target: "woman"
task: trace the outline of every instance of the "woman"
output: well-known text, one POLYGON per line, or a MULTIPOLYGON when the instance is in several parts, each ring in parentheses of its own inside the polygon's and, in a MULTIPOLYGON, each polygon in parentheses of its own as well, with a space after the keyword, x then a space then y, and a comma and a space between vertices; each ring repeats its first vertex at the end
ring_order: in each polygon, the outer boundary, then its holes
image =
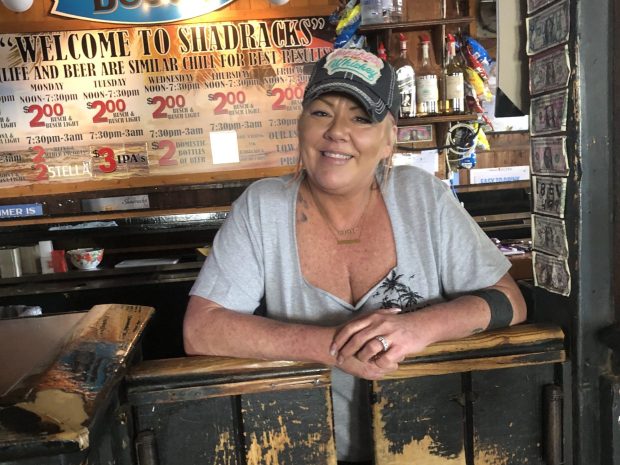
POLYGON ((367 384, 361 379, 379 379, 397 368, 406 355, 420 351, 433 342, 464 337, 488 328, 517 323, 525 319, 525 305, 516 285, 506 272, 510 265, 439 180, 415 167, 401 167, 387 173, 395 141, 399 100, 395 72, 389 64, 364 51, 339 49, 318 61, 307 85, 298 126, 301 170, 297 177, 258 180, 236 201, 193 288, 184 323, 184 339, 187 353, 319 362, 333 366, 333 392, 336 440, 339 461, 366 462, 372 455, 368 411, 363 400, 367 384), (267 318, 252 314, 264 296, 267 318))

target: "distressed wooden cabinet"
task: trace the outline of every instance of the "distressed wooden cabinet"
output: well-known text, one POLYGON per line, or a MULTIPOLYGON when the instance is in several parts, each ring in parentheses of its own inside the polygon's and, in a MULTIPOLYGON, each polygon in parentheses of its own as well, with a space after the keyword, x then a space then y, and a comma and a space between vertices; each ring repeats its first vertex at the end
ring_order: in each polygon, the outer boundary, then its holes
MULTIPOLYGON (((526 324, 450 342, 434 344, 418 355, 408 357, 399 370, 384 380, 372 382, 371 408, 376 465, 512 465, 535 464, 560 465, 562 458, 564 429, 562 387, 568 376, 565 360, 563 333, 556 327, 526 324)), ((145 361, 133 367, 127 378, 127 397, 133 425, 132 433, 139 465, 197 464, 204 463, 235 465, 336 465, 330 390, 330 369, 321 365, 289 362, 270 362, 222 357, 193 357, 145 361)))
POLYGON ((487 465, 560 464, 552 459, 562 453, 562 385, 567 379, 562 331, 554 327, 539 325, 519 325, 503 330, 480 334, 463 340, 436 344, 417 356, 409 357, 389 379, 373 382, 373 423, 376 465, 434 464, 457 465, 487 465))
POLYGON ((238 465, 319 465, 336 465, 330 390, 330 370, 322 365, 288 362, 271 362, 219 357, 192 357, 175 359, 146 361, 134 368, 127 377, 127 394, 133 418, 137 457, 139 465, 215 464, 238 465))

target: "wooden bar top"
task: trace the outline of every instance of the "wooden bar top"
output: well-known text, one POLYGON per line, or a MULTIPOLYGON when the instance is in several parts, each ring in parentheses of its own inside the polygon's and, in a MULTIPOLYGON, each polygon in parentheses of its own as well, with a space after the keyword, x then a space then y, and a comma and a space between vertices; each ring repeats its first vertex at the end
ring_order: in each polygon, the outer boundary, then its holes
MULTIPOLYGON (((112 392, 124 376, 127 365, 137 346, 141 334, 154 310, 149 307, 110 304, 96 306, 78 318, 79 314, 71 313, 52 316, 56 333, 50 340, 56 341, 56 345, 45 346, 40 343, 46 339, 42 333, 36 349, 41 354, 41 363, 31 359, 30 364, 33 369, 23 374, 0 398, 0 460, 84 450, 89 447, 90 432, 100 411, 105 408, 112 392), (61 334, 63 326, 67 334, 61 334)), ((50 328, 38 323, 47 316, 0 321, 0 341, 4 341, 10 331, 13 337, 21 332, 31 340, 39 339, 34 333, 38 329, 43 333, 50 328)), ((20 350, 9 350, 5 347, 0 356, 2 367, 20 362, 20 350)), ((0 376, 5 376, 5 372, 1 370, 0 376)))
MULTIPOLYGON (((446 370, 455 371, 466 371, 476 366, 480 369, 498 368, 525 361, 545 363, 565 360, 565 354, 563 345, 564 335, 561 329, 555 326, 540 324, 522 324, 507 328, 485 332, 455 341, 440 342, 429 346, 424 351, 410 356, 401 364, 401 368, 388 377, 418 376, 446 370)), ((227 377, 252 377, 296 372, 319 373, 326 371, 327 367, 317 364, 287 361, 272 361, 210 356, 195 356, 181 358, 145 361, 133 367, 126 379, 133 385, 150 384, 172 378, 177 380, 199 378, 218 382, 227 377)))

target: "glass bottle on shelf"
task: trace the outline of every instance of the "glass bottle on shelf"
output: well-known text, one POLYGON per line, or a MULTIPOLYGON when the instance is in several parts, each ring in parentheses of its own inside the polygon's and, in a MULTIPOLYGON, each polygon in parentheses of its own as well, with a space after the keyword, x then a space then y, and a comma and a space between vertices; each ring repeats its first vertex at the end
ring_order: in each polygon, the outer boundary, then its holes
POLYGON ((456 53, 456 43, 454 35, 448 34, 446 43, 447 49, 447 63, 445 67, 442 71, 442 77, 441 82, 442 94, 440 104, 440 109, 443 114, 460 114, 465 113, 464 82, 464 72, 457 60, 456 53))
POLYGON ((401 21, 403 12, 403 0, 382 0, 382 4, 383 20, 384 23, 396 23, 401 21))
POLYGON ((384 22, 383 15, 383 0, 361 0, 360 4, 361 10, 361 25, 380 24, 384 22))
POLYGON ((387 61, 387 53, 384 45, 383 42, 380 42, 377 52, 377 56, 381 59, 387 61))
POLYGON ((428 36, 423 36, 421 41, 422 55, 422 60, 420 66, 416 71, 415 86, 416 88, 417 116, 421 116, 437 114, 438 110, 438 83, 437 74, 433 68, 430 61, 430 41, 428 36))
POLYGON ((401 101, 399 116, 402 118, 410 118, 416 116, 416 99, 415 76, 414 66, 409 59, 407 53, 407 45, 406 36, 402 33, 399 34, 400 51, 399 55, 392 64, 395 69, 401 101))

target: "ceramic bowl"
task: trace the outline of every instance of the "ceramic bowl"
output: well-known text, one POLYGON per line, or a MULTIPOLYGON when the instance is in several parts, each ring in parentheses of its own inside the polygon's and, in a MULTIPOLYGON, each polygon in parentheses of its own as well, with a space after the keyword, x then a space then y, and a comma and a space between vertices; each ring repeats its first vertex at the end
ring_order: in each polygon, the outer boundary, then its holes
POLYGON ((66 251, 72 264, 77 268, 83 270, 91 270, 96 269, 99 264, 100 264, 103 257, 104 249, 84 248, 66 251))

